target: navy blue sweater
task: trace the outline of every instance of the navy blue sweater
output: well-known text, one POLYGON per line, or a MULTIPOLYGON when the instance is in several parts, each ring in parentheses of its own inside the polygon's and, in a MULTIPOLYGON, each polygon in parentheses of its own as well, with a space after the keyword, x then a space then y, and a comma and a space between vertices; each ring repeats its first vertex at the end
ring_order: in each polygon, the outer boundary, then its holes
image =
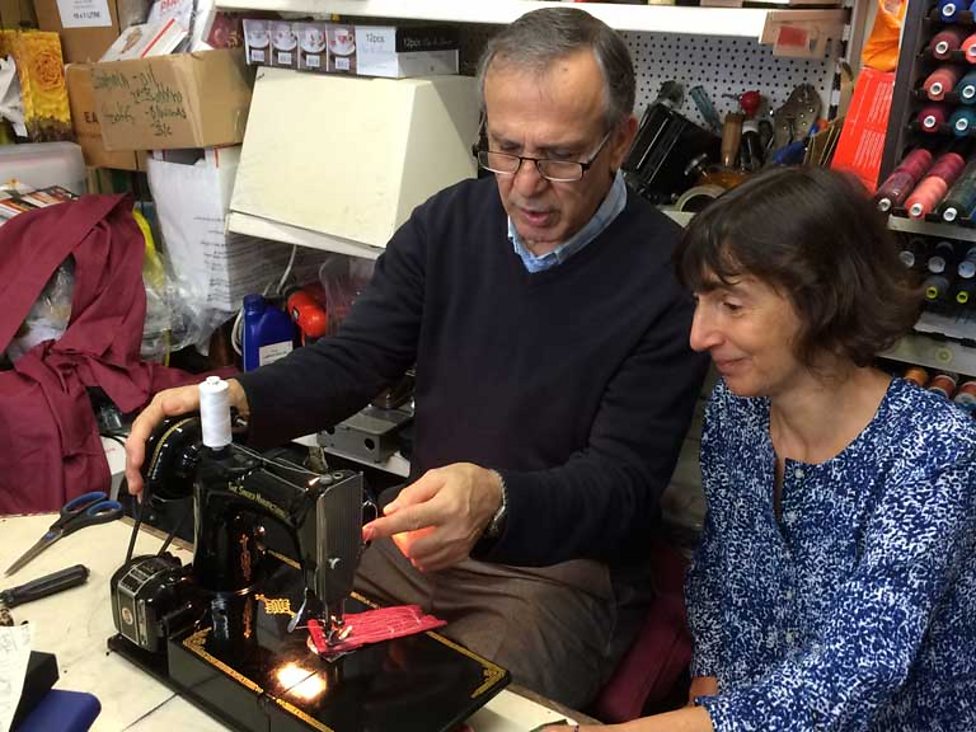
POLYGON ((339 333, 293 353, 281 361, 240 377, 251 408, 251 440, 265 444, 320 430, 350 416, 416 361, 416 409, 412 477, 431 468, 464 461, 499 470, 508 488, 508 517, 501 537, 475 551, 478 558, 532 567, 582 557, 616 561, 645 558, 660 495, 669 480, 701 384, 707 360, 691 352, 687 343, 693 304, 674 279, 670 256, 682 230, 631 192, 625 209, 598 238, 561 265, 539 273, 528 274, 507 238, 506 218, 493 178, 455 184, 418 207, 394 236, 377 262, 373 281, 356 302, 339 333))

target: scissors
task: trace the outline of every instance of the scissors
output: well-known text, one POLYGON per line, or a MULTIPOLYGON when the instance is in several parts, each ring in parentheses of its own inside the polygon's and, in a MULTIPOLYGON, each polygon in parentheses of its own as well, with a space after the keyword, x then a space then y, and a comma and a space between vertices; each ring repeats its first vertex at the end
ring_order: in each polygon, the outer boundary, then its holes
POLYGON ((85 527, 113 521, 123 515, 123 507, 118 501, 110 500, 105 492, 95 491, 79 496, 69 501, 60 509, 60 516, 40 539, 5 571, 4 576, 10 576, 28 563, 44 550, 59 539, 85 527))

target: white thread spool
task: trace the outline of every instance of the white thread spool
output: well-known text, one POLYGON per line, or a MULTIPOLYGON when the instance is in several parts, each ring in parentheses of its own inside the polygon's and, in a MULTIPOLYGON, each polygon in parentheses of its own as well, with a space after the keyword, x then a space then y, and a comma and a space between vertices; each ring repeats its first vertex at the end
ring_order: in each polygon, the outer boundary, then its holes
POLYGON ((230 414, 229 386, 226 381, 216 376, 210 376, 204 382, 199 383, 200 411, 203 444, 211 449, 218 450, 224 448, 232 442, 230 414))

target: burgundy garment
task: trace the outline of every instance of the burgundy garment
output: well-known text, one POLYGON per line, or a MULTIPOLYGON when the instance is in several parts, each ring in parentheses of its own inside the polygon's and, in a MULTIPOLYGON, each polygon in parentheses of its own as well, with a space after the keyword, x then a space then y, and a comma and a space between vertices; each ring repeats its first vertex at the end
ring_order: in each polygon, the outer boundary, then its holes
POLYGON ((79 200, 18 215, 0 228, 0 350, 5 350, 54 271, 70 255, 75 263, 71 318, 61 339, 39 343, 16 362, 12 371, 0 372, 0 514, 56 511, 70 498, 92 490, 109 490, 111 477, 85 387, 100 387, 122 412, 131 412, 144 405, 156 390, 197 380, 197 376, 141 360, 139 353, 147 301, 141 273, 145 242, 132 216, 132 202, 129 196, 85 196, 79 200))

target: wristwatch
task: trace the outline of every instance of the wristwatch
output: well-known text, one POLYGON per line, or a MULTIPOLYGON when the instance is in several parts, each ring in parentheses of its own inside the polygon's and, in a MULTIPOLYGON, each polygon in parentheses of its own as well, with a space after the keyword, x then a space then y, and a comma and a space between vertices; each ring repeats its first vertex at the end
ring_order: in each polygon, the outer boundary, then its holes
POLYGON ((496 471, 492 471, 498 478, 501 489, 501 501, 498 508, 492 517, 487 527, 484 532, 484 537, 491 539, 495 539, 500 536, 504 527, 507 511, 507 488, 503 477, 496 471))

